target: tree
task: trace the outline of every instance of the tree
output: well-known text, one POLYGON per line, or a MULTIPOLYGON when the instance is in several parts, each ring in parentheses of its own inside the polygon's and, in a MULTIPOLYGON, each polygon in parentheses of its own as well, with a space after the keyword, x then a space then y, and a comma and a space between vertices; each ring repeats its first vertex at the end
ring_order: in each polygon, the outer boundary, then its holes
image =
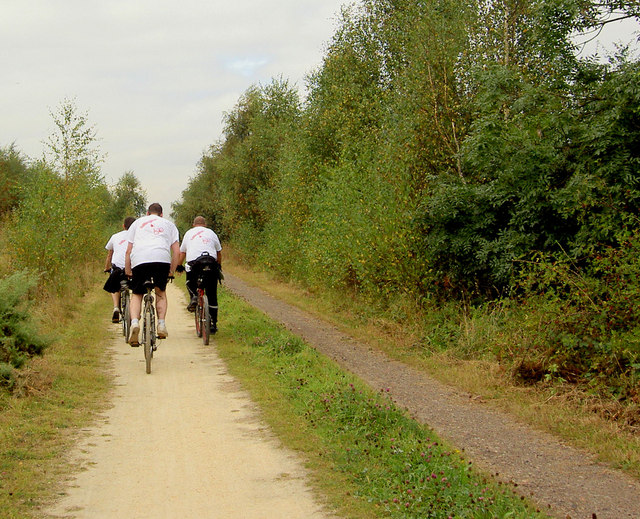
POLYGON ((206 218, 208 226, 213 228, 222 239, 227 237, 221 224, 223 211, 222 205, 215 194, 217 177, 216 166, 216 160, 218 156, 216 149, 212 147, 207 154, 203 155, 198 165, 198 174, 189 180, 188 186, 182 193, 181 201, 172 203, 172 216, 181 234, 191 228, 194 217, 201 216, 206 218))
POLYGON ((92 185, 98 185, 102 179, 100 172, 100 164, 104 161, 104 157, 99 150, 95 128, 88 125, 87 113, 80 113, 73 100, 65 99, 56 113, 50 112, 56 127, 55 132, 51 134, 44 144, 49 150, 48 157, 45 151, 45 157, 67 181, 79 177, 84 177, 92 185))
POLYGON ((296 89, 285 80, 275 78, 269 85, 257 87, 252 87, 245 92, 232 112, 225 114, 225 141, 219 150, 216 173, 221 179, 221 189, 216 192, 216 197, 223 202, 225 209, 224 225, 227 231, 231 232, 241 226, 250 229, 262 230, 265 222, 265 208, 261 206, 260 193, 271 187, 284 144, 287 131, 294 126, 299 115, 299 97, 296 89))
POLYGON ((4 213, 12 209, 18 204, 19 194, 19 187, 27 176, 27 166, 21 154, 12 145, 7 148, 0 148, 0 185, 4 187, 0 192, 0 214, 4 213))
POLYGON ((132 171, 127 171, 119 179, 111 191, 113 199, 110 215, 113 221, 119 221, 128 216, 138 217, 145 213, 147 202, 146 194, 141 185, 140 182, 132 171))

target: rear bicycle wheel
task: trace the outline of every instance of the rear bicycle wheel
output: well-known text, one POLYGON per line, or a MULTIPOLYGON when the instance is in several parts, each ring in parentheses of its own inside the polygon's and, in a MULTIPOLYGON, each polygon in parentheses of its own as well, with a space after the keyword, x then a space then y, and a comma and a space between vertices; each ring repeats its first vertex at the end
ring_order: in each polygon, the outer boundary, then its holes
POLYGON ((125 338, 125 342, 128 342, 131 321, 130 314, 130 308, 129 304, 130 300, 130 295, 128 290, 121 293, 121 316, 122 322, 123 334, 125 338))
POLYGON ((202 312, 201 333, 204 345, 208 345, 210 336, 211 324, 210 313, 209 308, 208 299, 205 294, 202 299, 202 312))
POLYGON ((198 294, 197 303, 196 309, 194 313, 196 332, 198 337, 202 337, 202 298, 200 294, 198 294))
POLYGON ((145 307, 143 331, 144 354, 146 366, 146 373, 151 374, 151 362, 153 354, 152 345, 153 347, 153 329, 152 331, 153 323, 153 314, 152 316, 153 308, 149 305, 145 307))

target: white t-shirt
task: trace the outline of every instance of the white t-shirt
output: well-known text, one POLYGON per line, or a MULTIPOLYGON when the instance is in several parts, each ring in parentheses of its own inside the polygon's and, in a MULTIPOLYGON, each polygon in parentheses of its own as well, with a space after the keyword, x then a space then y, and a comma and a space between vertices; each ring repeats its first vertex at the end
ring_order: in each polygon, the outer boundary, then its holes
POLYGON ((112 266, 124 269, 125 265, 125 255, 128 245, 127 235, 129 231, 123 230, 111 236, 111 237, 105 247, 106 250, 113 251, 111 262, 112 266))
POLYGON ((165 263, 171 263, 171 245, 179 240, 179 233, 176 226, 172 222, 157 215, 147 215, 136 220, 128 230, 127 241, 133 244, 131 254, 131 268, 135 267, 141 264, 154 262, 165 263))
POLYGON ((185 252, 187 264, 185 268, 187 271, 191 271, 188 262, 195 260, 205 252, 209 253, 216 260, 218 251, 221 251, 222 249, 219 239, 214 231, 203 226, 197 226, 187 231, 183 237, 182 243, 180 248, 181 252, 185 252))

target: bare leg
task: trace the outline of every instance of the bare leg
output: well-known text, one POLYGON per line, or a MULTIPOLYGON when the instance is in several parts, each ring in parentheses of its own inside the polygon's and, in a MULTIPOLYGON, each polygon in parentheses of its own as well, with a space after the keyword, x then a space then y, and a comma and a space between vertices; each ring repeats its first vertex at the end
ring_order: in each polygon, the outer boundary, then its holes
POLYGON ((161 291, 156 287, 155 291, 156 295, 156 309, 159 320, 164 320, 166 316, 167 308, 168 303, 167 302, 166 291, 161 291))
POLYGON ((111 293, 111 294, 113 302, 114 308, 119 308, 120 306, 120 292, 111 293))
POLYGON ((130 315, 132 319, 140 319, 142 302, 142 294, 136 294, 132 293, 130 301, 130 315))

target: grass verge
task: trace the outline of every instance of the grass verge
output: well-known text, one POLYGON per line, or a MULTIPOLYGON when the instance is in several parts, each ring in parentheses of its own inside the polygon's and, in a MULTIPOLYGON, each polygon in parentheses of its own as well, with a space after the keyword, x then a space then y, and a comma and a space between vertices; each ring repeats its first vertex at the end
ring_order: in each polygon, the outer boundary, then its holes
MULTIPOLYGON (((640 436, 593 412, 593 398, 576 388, 569 388, 553 383, 528 386, 516 384, 498 362, 488 357, 480 360, 452 355, 445 347, 426 352, 420 342, 425 332, 416 325, 411 325, 412 318, 399 308, 397 321, 371 314, 370 309, 356 299, 329 292, 315 293, 275 278, 268 273, 247 269, 228 251, 225 269, 251 284, 259 287, 277 297, 333 324, 346 333, 382 351, 390 357, 411 365, 450 385, 480 396, 490 405, 508 412, 533 427, 556 435, 569 443, 592 453, 602 461, 622 470, 634 477, 640 478, 640 436)), ((432 315, 431 326, 439 328, 463 327, 451 334, 473 343, 473 336, 492 333, 484 315, 478 319, 464 319, 458 324, 445 315, 432 315)))
POLYGON ((384 392, 376 393, 354 376, 346 373, 297 337, 242 301, 231 296, 224 289, 220 295, 224 316, 222 330, 216 337, 215 344, 234 376, 239 379, 263 410, 265 419, 286 445, 302 452, 307 460, 315 486, 321 489, 339 516, 354 518, 387 517, 418 518, 445 518, 544 517, 510 489, 480 473, 459 453, 436 437, 432 431, 413 420, 397 407, 384 392))
POLYGON ((48 330, 53 339, 44 356, 33 359, 22 375, 16 396, 0 391, 0 515, 6 519, 21 519, 41 516, 41 507, 55 497, 60 490, 62 482, 74 469, 65 456, 76 439, 79 430, 92 422, 105 405, 104 396, 111 386, 111 379, 108 375, 108 361, 103 345, 111 339, 108 326, 89 326, 88 323, 106 323, 105 316, 111 307, 109 297, 100 290, 93 290, 85 297, 77 297, 77 286, 72 297, 45 301, 39 309, 42 327, 48 330))

